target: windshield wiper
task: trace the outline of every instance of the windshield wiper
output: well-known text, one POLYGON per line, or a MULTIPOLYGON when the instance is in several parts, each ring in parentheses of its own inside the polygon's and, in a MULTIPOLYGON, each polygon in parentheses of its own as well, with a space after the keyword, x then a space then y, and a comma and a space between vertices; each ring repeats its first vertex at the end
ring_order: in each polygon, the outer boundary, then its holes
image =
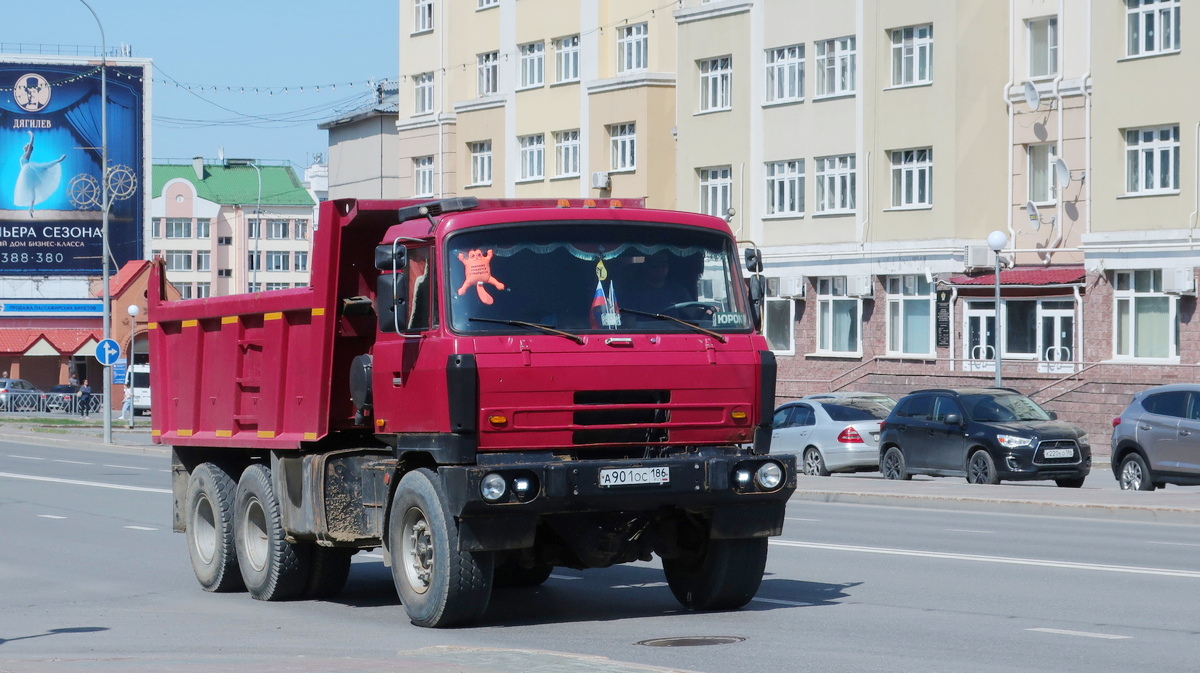
POLYGON ((467 321, 476 322, 484 322, 531 328, 539 330, 547 333, 565 337, 581 345, 585 343, 584 339, 574 334, 556 329, 546 325, 530 322, 518 320, 510 320, 470 317, 467 321))
POLYGON ((727 339, 721 334, 702 327, 694 323, 671 316, 663 314, 647 312, 621 307, 617 309, 622 313, 627 313, 669 321, 684 325, 698 332, 714 337, 722 343, 726 343, 727 339))

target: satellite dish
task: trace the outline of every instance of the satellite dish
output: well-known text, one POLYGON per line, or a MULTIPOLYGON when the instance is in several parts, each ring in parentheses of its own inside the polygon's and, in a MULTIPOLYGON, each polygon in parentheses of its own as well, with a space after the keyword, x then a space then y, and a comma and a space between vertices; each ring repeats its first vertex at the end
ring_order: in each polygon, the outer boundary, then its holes
POLYGON ((1024 97, 1025 101, 1029 107, 1030 111, 1035 111, 1039 108, 1041 99, 1036 87, 1031 81, 1026 81, 1024 84, 1024 97))
POLYGON ((1066 187, 1071 181, 1071 175, 1070 170, 1066 163, 1062 158, 1057 158, 1054 163, 1054 171, 1060 188, 1066 187))
POLYGON ((1034 231, 1039 231, 1041 222, 1040 214, 1036 205, 1032 201, 1028 201, 1025 205, 1026 211, 1032 227, 1034 231))

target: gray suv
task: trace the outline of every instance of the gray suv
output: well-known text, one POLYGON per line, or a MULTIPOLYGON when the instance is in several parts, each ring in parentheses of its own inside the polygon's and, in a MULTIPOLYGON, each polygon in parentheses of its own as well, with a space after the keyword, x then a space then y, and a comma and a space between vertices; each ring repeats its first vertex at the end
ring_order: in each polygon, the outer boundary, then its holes
POLYGON ((1112 449, 1112 470, 1122 489, 1148 491, 1167 484, 1200 485, 1200 384, 1177 384, 1150 388, 1136 394, 1124 412, 1113 420, 1112 449))
POLYGON ((0 411, 10 412, 31 411, 37 411, 41 410, 43 392, 27 380, 10 378, 0 378, 0 411))

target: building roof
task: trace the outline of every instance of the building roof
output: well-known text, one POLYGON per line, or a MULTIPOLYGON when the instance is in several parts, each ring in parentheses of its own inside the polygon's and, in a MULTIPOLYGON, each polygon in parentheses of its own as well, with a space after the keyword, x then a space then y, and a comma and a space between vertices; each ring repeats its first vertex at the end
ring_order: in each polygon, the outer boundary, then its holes
POLYGON ((109 293, 111 297, 120 297, 132 282, 136 280, 141 274, 148 270, 151 262, 147 260, 131 260, 121 267, 115 276, 111 276, 109 284, 109 293))
POLYGON ((66 328, 0 328, 0 353, 21 355, 26 352, 42 338, 62 354, 73 354, 90 339, 98 341, 102 338, 102 329, 66 328))
MULTIPOLYGON (((1086 276, 1086 272, 1082 266, 1064 266, 1047 268, 1031 267, 1020 267, 1001 271, 1000 282, 1002 286, 1036 286, 1072 284, 1082 282, 1086 276)), ((948 282, 952 285, 969 286, 994 286, 994 272, 975 276, 969 276, 963 275, 951 277, 948 282)))
MULTIPOLYGON (((153 164, 152 169, 153 198, 161 197, 166 182, 181 178, 193 184, 199 197, 218 204, 257 204, 259 197, 258 173, 252 165, 229 165, 222 163, 203 163, 204 179, 198 179, 193 163, 153 164)), ((262 183, 261 204, 276 206, 315 206, 316 202, 303 186, 291 166, 259 165, 262 183)))
POLYGON ((318 128, 323 130, 369 118, 386 115, 393 116, 398 116, 399 108, 398 82, 391 80, 384 80, 376 85, 373 101, 364 105, 319 123, 318 128))

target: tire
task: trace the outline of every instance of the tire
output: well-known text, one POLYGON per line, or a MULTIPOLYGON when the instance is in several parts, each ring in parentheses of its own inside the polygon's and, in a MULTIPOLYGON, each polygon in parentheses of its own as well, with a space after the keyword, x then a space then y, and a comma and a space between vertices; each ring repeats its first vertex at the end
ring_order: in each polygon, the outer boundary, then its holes
POLYGON ((1143 458, 1137 452, 1131 452, 1123 458, 1120 465, 1118 481, 1122 490, 1154 491, 1156 486, 1151 479, 1150 472, 1143 458))
POLYGON ((804 473, 811 476, 829 476, 830 473, 827 468, 821 452, 815 447, 807 447, 803 454, 803 461, 804 473))
POLYGON ((553 570, 554 566, 540 563, 536 563, 531 567, 522 567, 517 558, 513 557, 495 566, 493 580, 493 587, 532 587, 539 586, 547 580, 553 570))
POLYGON ((303 594, 304 598, 327 599, 338 595, 344 587, 349 575, 352 558, 358 549, 350 548, 337 548, 312 545, 309 552, 310 556, 308 581, 303 594))
POLYGON ((457 550, 458 530, 456 522, 446 509, 446 497, 435 473, 427 469, 417 469, 405 474, 394 493, 389 519, 388 542, 393 580, 402 603, 412 623, 416 625, 435 628, 456 626, 478 620, 484 614, 491 594, 495 559, 491 552, 465 552, 457 550))
POLYGON ((245 469, 238 483, 235 510, 235 537, 239 567, 247 589, 256 600, 279 601, 294 599, 302 595, 308 583, 311 548, 306 545, 287 543, 281 520, 279 503, 273 491, 270 469, 256 463, 245 469))
POLYGON ((697 611, 730 610, 742 607, 754 597, 762 581, 767 555, 767 537, 731 540, 709 540, 703 551, 691 557, 662 560, 668 584, 677 600, 688 609, 697 611))
POLYGON ((980 449, 972 453, 968 461, 966 478, 969 483, 976 484, 998 484, 1000 480, 993 459, 986 450, 980 449))
POLYGON ((1056 479, 1055 482, 1058 487, 1065 488, 1081 488, 1085 480, 1084 476, 1076 478, 1066 478, 1056 479))
POLYGON ((887 479, 898 480, 911 480, 912 475, 907 472, 905 459, 902 452, 899 447, 893 446, 888 448, 880 462, 880 470, 883 477, 887 479))
POLYGON ((202 463, 194 469, 189 479, 184 506, 188 548, 192 566, 197 579, 206 592, 227 592, 244 590, 245 586, 240 574, 234 540, 234 508, 236 485, 226 472, 212 463, 202 463))

